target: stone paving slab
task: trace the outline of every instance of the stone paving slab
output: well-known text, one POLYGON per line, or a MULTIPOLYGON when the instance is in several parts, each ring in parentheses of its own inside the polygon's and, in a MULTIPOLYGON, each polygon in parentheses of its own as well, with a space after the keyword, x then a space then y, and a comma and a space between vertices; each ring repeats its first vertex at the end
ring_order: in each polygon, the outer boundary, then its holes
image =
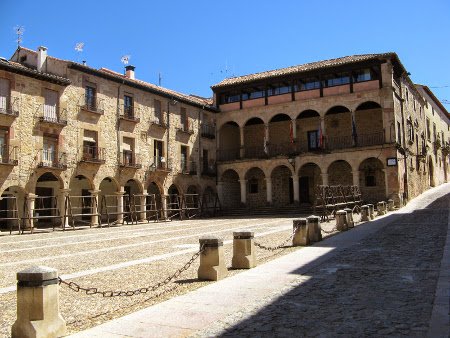
POLYGON ((432 337, 448 337, 448 300, 449 250, 450 244, 448 226, 449 198, 438 200, 434 213, 427 210, 415 210, 425 207, 450 191, 450 185, 446 184, 428 191, 409 203, 407 207, 345 232, 262 265, 184 295, 76 334, 70 337, 154 337, 219 336, 332 336, 336 335, 379 336, 391 335, 426 336, 428 330, 432 337), (406 213, 417 211, 415 218, 406 213))

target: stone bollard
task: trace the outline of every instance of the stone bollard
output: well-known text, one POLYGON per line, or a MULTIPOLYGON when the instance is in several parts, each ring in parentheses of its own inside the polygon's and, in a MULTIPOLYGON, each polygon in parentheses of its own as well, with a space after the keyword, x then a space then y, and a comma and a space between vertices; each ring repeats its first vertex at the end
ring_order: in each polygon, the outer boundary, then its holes
POLYGON ((233 232, 233 248, 232 267, 236 269, 247 269, 252 268, 256 266, 256 259, 254 241, 254 232, 246 230, 239 231, 233 232))
POLYGON ((306 218, 307 222, 308 232, 310 243, 315 242, 321 241, 322 239, 321 229, 319 220, 321 219, 317 216, 313 216, 313 215, 306 218))
POLYGON ((390 199, 387 201, 387 205, 388 211, 394 211, 394 200, 390 199))
POLYGON ((369 206, 367 205, 362 205, 361 208, 361 221, 370 221, 370 213, 369 206))
POLYGON ((217 237, 213 236, 204 236, 199 239, 200 247, 204 246, 204 250, 200 256, 200 265, 198 269, 198 278, 201 280, 210 280, 215 281, 219 280, 223 278, 227 275, 227 269, 224 262, 223 240, 217 237))
POLYGON ((369 216, 371 220, 375 219, 375 215, 374 206, 373 204, 367 204, 369 208, 369 216))
POLYGON ((59 299, 58 270, 42 266, 35 266, 21 271, 17 273, 17 318, 12 327, 11 333, 12 338, 51 337, 60 337, 66 335, 66 323, 59 312, 59 299))
POLYGON ((348 228, 352 228, 354 227, 353 214, 352 209, 348 208, 343 209, 347 212, 347 224, 348 228))
POLYGON ((385 210, 385 202, 383 201, 381 201, 377 203, 377 215, 384 215, 386 213, 385 210))
POLYGON ((295 231, 295 233, 293 239, 293 246, 305 246, 310 244, 309 236, 308 231, 308 227, 307 222, 305 218, 300 218, 302 219, 293 220, 293 231, 295 231))
POLYGON ((338 210, 336 213, 336 229, 339 231, 344 231, 348 230, 347 217, 347 212, 344 210, 338 210))

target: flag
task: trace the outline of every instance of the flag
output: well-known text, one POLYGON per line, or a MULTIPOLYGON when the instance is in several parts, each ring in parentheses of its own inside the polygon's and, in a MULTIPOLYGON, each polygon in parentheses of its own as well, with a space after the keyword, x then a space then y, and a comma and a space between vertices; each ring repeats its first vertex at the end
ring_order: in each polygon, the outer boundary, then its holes
POLYGON ((290 137, 290 143, 294 143, 293 130, 293 126, 291 121, 290 124, 290 135, 289 133, 290 137))
POLYGON ((318 146, 319 148, 323 148, 323 133, 321 125, 321 120, 319 120, 318 137, 318 146))
POLYGON ((357 135, 356 126, 353 114, 352 117, 352 137, 354 146, 358 145, 357 144, 357 135))

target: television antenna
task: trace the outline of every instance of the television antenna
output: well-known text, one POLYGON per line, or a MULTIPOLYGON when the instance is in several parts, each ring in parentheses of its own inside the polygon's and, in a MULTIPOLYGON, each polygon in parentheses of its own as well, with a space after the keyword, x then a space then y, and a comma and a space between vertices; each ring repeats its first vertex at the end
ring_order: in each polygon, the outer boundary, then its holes
POLYGON ((21 43, 22 43, 22 37, 24 33, 25 29, 24 26, 20 25, 18 25, 14 27, 14 30, 17 36, 17 40, 16 38, 18 48, 19 48, 21 43))
POLYGON ((75 49, 76 51, 81 53, 82 51, 83 53, 83 49, 85 44, 84 42, 78 42, 77 44, 76 42, 75 49))
POLYGON ((127 65, 128 64, 131 57, 131 55, 124 55, 122 56, 120 61, 125 65, 127 65))

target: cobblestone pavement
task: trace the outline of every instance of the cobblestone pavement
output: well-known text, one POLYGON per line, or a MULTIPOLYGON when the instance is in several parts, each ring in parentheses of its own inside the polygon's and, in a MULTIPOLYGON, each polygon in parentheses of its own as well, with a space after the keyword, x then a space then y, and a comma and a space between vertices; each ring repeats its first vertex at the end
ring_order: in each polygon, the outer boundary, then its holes
POLYGON ((299 277, 297 281, 287 287, 287 291, 276 294, 245 310, 231 315, 207 330, 196 334, 196 336, 250 337, 328 337, 341 336, 345 337, 390 336, 422 337, 427 336, 443 251, 447 234, 450 194, 431 203, 427 208, 416 210, 411 213, 402 215, 395 221, 354 245, 343 249, 336 255, 299 277))
MULTIPOLYGON (((292 231, 292 217, 258 218, 248 218, 243 219, 233 218, 227 219, 215 218, 143 224, 106 228, 97 228, 72 231, 39 231, 34 234, 18 235, 0 234, 0 337, 8 337, 12 325, 16 317, 15 276, 16 272, 33 265, 43 265, 57 268, 64 279, 76 282, 85 287, 97 287, 101 290, 131 290, 155 284, 164 279, 186 263, 199 248, 198 237, 209 234, 221 237, 225 240, 225 254, 227 262, 231 262, 232 248, 232 232, 241 229, 253 229, 259 243, 267 245, 277 245, 289 237, 292 231)), ((160 292, 132 297, 106 298, 76 293, 63 286, 60 289, 61 312, 67 322, 69 333, 77 332, 138 310, 206 285, 211 282, 201 282, 196 279, 198 260, 190 269, 182 274, 177 281, 160 291, 166 291, 162 297, 156 297, 160 292)), ((258 261, 262 263, 299 248, 287 248, 274 252, 258 251, 258 261)), ((331 230, 333 224, 324 224, 325 229, 331 230)), ((229 275, 238 274, 239 270, 230 270, 229 275)))

